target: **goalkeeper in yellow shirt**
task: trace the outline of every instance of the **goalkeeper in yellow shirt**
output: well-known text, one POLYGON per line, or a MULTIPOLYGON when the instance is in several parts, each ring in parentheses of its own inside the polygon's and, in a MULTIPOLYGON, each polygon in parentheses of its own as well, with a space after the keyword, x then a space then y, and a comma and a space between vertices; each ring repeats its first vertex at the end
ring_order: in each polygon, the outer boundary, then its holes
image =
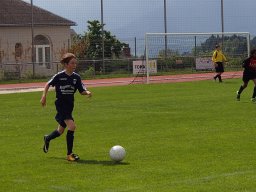
POLYGON ((220 47, 221 46, 217 44, 215 48, 215 50, 212 56, 212 61, 214 65, 216 73, 216 75, 214 77, 215 82, 218 77, 220 83, 222 82, 222 78, 221 75, 224 71, 224 62, 228 61, 227 60, 225 56, 222 52, 220 47))

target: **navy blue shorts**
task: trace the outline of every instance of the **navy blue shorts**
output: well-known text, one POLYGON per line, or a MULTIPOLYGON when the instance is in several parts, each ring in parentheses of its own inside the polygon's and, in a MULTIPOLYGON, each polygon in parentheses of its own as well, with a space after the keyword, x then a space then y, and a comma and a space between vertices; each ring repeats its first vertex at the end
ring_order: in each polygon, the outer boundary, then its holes
POLYGON ((57 113, 55 117, 55 119, 59 124, 60 125, 64 128, 68 127, 67 126, 64 120, 73 120, 74 122, 73 116, 72 118, 72 114, 69 114, 57 113))
POLYGON ((57 113, 55 117, 55 120, 64 128, 68 127, 67 126, 64 120, 73 120, 74 122, 73 116, 72 118, 73 105, 61 104, 63 105, 56 103, 58 102, 55 102, 55 106, 56 106, 57 113))

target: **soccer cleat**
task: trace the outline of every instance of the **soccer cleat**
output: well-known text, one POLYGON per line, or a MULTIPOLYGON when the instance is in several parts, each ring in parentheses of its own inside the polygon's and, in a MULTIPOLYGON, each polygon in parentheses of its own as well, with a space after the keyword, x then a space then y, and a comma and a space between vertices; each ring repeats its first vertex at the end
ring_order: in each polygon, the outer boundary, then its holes
POLYGON ((47 153, 49 148, 49 143, 51 142, 47 141, 47 135, 45 135, 44 138, 44 143, 43 150, 46 154, 47 153))
POLYGON ((213 78, 216 83, 216 78, 218 77, 213 77, 213 78))
POLYGON ((70 161, 78 161, 80 159, 79 156, 73 153, 69 155, 67 155, 67 160, 70 161))
POLYGON ((253 102, 256 102, 256 98, 251 98, 252 103, 253 102))
POLYGON ((238 102, 239 100, 240 102, 240 95, 238 91, 237 92, 236 98, 238 102))

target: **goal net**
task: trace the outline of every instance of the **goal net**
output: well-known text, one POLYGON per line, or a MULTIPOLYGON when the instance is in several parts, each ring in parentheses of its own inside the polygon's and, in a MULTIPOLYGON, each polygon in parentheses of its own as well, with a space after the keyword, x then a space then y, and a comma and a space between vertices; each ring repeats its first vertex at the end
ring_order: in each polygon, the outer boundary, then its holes
POLYGON ((220 33, 217 32, 213 33, 145 33, 145 60, 144 64, 146 80, 147 83, 156 79, 161 79, 161 76, 171 75, 179 73, 192 73, 200 71, 212 71, 213 67, 211 59, 216 44, 220 44, 223 52, 229 61, 225 66, 225 71, 237 71, 241 69, 241 63, 243 59, 249 56, 250 44, 250 34, 247 32, 228 32, 220 33), (152 78, 156 76, 159 78, 152 78))

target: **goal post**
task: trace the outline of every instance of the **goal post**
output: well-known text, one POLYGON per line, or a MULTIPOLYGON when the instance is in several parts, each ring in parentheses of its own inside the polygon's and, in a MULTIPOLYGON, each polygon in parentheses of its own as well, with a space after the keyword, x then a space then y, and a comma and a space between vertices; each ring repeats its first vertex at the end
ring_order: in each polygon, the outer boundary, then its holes
POLYGON ((145 38, 146 78, 147 76, 146 82, 150 84, 150 77, 155 75, 159 76, 167 74, 172 72, 176 70, 213 70, 210 60, 216 44, 220 44, 225 55, 230 61, 229 68, 234 67, 238 68, 241 67, 241 60, 249 56, 250 50, 250 32, 211 32, 209 33, 145 33, 145 38), (152 60, 157 64, 153 66, 157 68, 152 70, 152 60))

